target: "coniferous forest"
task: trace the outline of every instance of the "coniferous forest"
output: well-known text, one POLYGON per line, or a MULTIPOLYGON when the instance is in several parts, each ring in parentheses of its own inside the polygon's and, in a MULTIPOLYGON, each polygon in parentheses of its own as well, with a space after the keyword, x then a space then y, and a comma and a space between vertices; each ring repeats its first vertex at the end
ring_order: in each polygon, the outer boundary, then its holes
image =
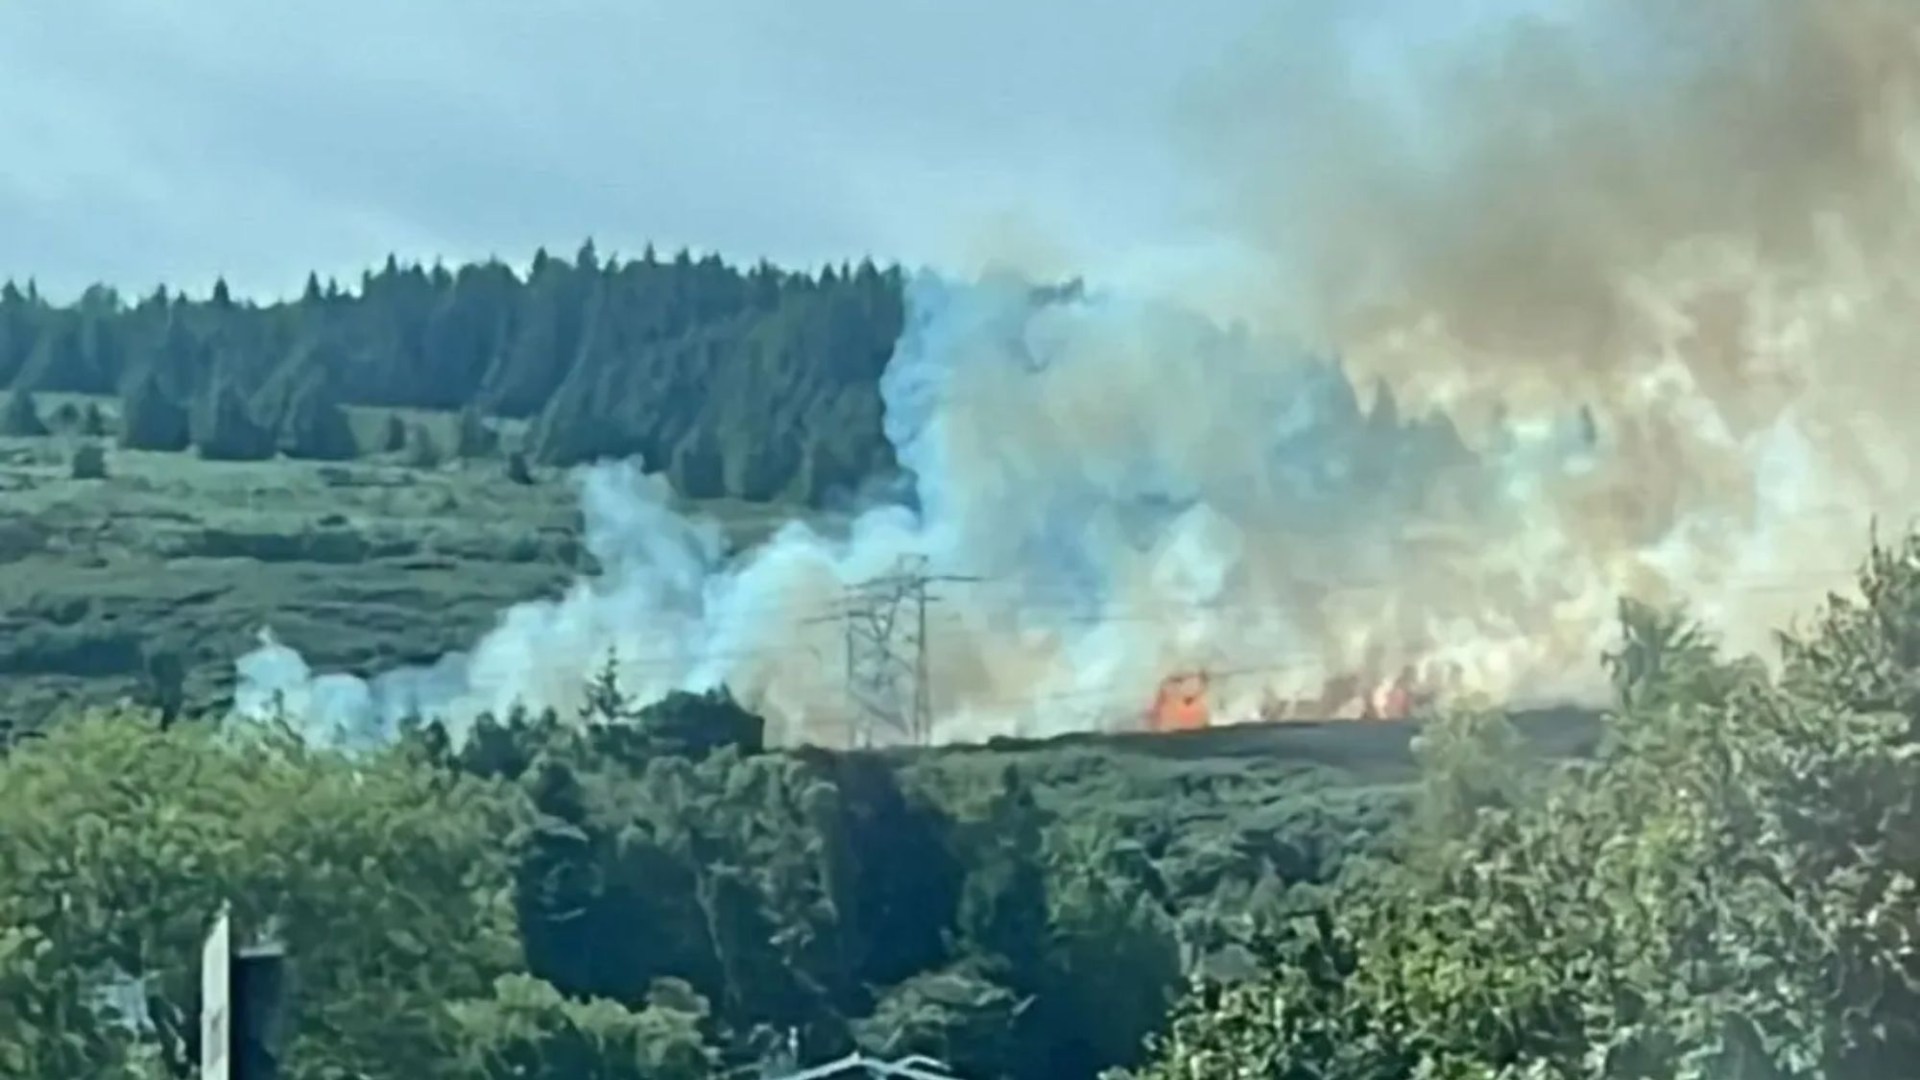
MULTIPOLYGON (((536 463, 563 467, 602 457, 641 456, 689 497, 821 502, 891 465, 875 386, 901 328, 902 274, 867 263, 796 274, 761 264, 743 271, 713 256, 605 258, 588 242, 571 260, 538 253, 524 274, 496 260, 457 267, 404 265, 392 258, 349 288, 312 276, 297 301, 258 305, 235 300, 223 282, 199 299, 160 289, 137 301, 97 286, 69 305, 50 304, 29 284, 0 286, 0 385, 13 387, 16 402, 51 393, 118 397, 123 424, 117 439, 128 449, 193 452, 216 460, 343 459, 367 449, 340 412, 346 406, 445 411, 528 423, 525 452, 536 463)), ((25 414, 0 423, 13 434, 33 434, 25 414)))

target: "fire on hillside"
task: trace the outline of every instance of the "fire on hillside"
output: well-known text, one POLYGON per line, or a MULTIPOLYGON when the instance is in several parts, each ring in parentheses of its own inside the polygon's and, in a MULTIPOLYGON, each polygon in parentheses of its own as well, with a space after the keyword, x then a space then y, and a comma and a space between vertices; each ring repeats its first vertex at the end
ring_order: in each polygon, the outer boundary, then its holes
POLYGON ((1146 717, 1147 730, 1158 733, 1200 730, 1222 724, 1250 721, 1266 722, 1307 719, 1399 720, 1408 718, 1435 696, 1411 665, 1388 679, 1368 679, 1356 674, 1328 680, 1319 697, 1287 699, 1268 692, 1251 715, 1240 717, 1216 717, 1213 690, 1215 678, 1236 673, 1200 670, 1180 672, 1162 679, 1146 717))

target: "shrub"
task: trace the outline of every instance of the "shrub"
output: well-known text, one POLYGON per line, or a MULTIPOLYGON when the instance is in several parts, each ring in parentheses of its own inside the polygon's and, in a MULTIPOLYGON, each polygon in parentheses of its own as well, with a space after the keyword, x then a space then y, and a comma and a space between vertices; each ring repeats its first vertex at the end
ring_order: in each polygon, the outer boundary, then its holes
POLYGON ((99 444, 90 442, 78 447, 73 453, 70 460, 70 473, 74 480, 98 480, 107 478, 107 463, 105 451, 99 444))

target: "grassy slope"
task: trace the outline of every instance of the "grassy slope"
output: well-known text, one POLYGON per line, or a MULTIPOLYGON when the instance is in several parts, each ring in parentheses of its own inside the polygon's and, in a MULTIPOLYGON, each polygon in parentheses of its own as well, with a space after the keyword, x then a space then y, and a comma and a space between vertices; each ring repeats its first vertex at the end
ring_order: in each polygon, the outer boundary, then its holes
MULTIPOLYGON (((321 667, 368 670, 470 644, 507 604, 552 592, 575 576, 579 555, 576 493, 562 474, 548 472, 532 487, 510 483, 497 462, 480 461, 422 470, 373 457, 335 466, 310 462, 211 463, 186 455, 110 451, 107 480, 74 481, 66 464, 73 442, 57 438, 0 440, 0 716, 31 725, 62 701, 104 701, 136 687, 144 651, 173 650, 187 662, 189 695, 201 704, 217 701, 231 683, 232 662, 265 623, 321 667)), ((738 543, 751 543, 779 521, 774 509, 727 504, 702 507, 728 524, 738 543)), ((429 417, 446 429, 441 445, 452 445, 451 417, 429 417)), ((360 417, 356 427, 375 428, 379 417, 360 417)))

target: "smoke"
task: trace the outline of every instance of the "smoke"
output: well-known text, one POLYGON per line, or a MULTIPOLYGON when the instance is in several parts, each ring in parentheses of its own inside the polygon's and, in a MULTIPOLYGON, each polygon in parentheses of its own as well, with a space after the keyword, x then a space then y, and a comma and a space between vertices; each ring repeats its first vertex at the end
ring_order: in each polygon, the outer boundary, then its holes
POLYGON ((1916 503, 1920 431, 1906 416, 1920 377, 1906 346, 1920 319, 1913 112, 1920 99, 1920 14, 1882 0, 1706 0, 1686 6, 1623 0, 1485 20, 1385 85, 1342 17, 1295 20, 1210 81, 1187 128, 1210 217, 1196 250, 1230 250, 1233 272, 1052 296, 1007 278, 913 281, 908 324, 883 381, 888 436, 914 480, 914 506, 878 505, 835 534, 796 521, 752 552, 726 552, 717 526, 676 515, 661 481, 630 464, 594 467, 581 478, 588 542, 604 571, 560 597, 512 607, 471 652, 427 671, 317 678, 283 645, 243 657, 238 711, 253 714, 276 691, 325 738, 380 739, 409 711, 465 723, 516 704, 570 711, 608 655, 639 698, 726 685, 788 740, 840 742, 848 718, 841 628, 830 616, 844 589, 916 556, 934 573, 976 579, 942 584, 927 627, 928 684, 940 739, 1133 725, 1165 675, 1209 670, 1217 714, 1241 719, 1285 700, 1347 710, 1365 687, 1409 669, 1428 688, 1512 700, 1593 695, 1618 596, 1687 602, 1737 648, 1752 648, 1824 589, 1843 587, 1873 516, 1904 519, 1916 503))
POLYGON ((1533 492, 1526 527, 1496 541, 1486 560, 1525 560, 1549 573, 1587 575, 1598 589, 1689 599, 1745 647, 1823 588, 1840 585, 1874 515, 1904 521, 1913 512, 1916 441, 1904 407, 1920 384, 1906 347, 1916 320, 1915 109, 1920 103, 1920 11, 1880 0, 1717 0, 1680 6, 1627 0, 1520 17, 1414 62, 1397 102, 1307 39, 1275 39, 1270 53, 1210 87, 1235 105, 1195 138, 1217 164, 1214 211, 1271 261, 1266 293, 1248 311, 1336 345, 1356 378, 1385 380, 1408 408, 1441 407, 1490 440, 1501 425, 1579 404, 1593 409, 1607 444, 1592 472, 1533 492))

